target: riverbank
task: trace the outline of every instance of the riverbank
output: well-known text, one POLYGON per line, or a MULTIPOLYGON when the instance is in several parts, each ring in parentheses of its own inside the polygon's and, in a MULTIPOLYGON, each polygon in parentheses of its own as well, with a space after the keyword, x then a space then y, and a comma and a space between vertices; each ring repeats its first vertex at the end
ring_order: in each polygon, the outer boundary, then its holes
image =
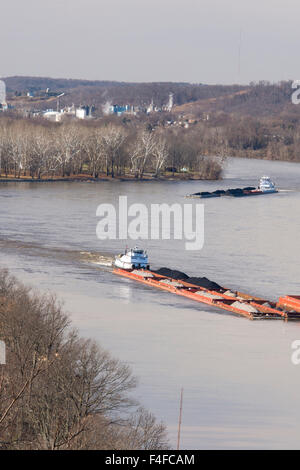
POLYGON ((20 182, 29 182, 33 183, 54 182, 101 182, 105 181, 116 182, 133 182, 168 181, 217 181, 222 178, 204 178, 200 175, 195 173, 166 173, 166 174, 156 177, 150 174, 141 178, 137 178, 131 175, 117 176, 114 177, 105 175, 101 175, 96 178, 84 174, 61 177, 57 176, 52 178, 47 177, 33 178, 29 176, 15 177, 14 175, 0 176, 0 183, 20 182))

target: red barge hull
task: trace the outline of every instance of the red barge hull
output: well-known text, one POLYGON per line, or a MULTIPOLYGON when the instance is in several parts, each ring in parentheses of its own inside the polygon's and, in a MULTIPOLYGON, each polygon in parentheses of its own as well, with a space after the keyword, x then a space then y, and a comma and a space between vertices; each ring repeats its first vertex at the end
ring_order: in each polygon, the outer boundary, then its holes
POLYGON ((176 294, 201 303, 215 307, 252 320, 257 319, 285 319, 300 320, 300 296, 288 296, 280 298, 277 303, 264 299, 239 292, 234 292, 234 297, 225 293, 230 289, 221 289, 225 292, 209 290, 194 284, 164 276, 148 270, 129 271, 119 268, 115 268, 113 273, 144 284, 150 287, 153 287, 176 294))

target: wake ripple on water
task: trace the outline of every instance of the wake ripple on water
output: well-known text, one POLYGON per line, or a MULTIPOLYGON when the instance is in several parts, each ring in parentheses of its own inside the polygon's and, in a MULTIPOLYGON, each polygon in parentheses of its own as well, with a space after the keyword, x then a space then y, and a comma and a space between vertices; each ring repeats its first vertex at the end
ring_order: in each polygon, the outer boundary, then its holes
POLYGON ((18 240, 0 239, 0 248, 3 252, 16 251, 27 256, 52 259, 73 263, 86 263, 94 265, 94 267, 111 267, 113 262, 113 255, 111 254, 88 251, 71 250, 49 247, 29 242, 23 242, 18 240))
POLYGON ((82 257, 82 259, 93 264, 102 266, 106 266, 111 267, 113 263, 113 256, 103 255, 99 253, 91 252, 85 252, 83 251, 79 253, 82 257))

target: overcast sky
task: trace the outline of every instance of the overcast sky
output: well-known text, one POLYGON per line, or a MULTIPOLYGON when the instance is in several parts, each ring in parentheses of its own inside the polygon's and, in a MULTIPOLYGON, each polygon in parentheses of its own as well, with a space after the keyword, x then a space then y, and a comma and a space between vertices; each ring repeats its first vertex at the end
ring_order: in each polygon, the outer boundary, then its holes
POLYGON ((263 79, 273 81, 292 79, 300 79, 299 61, 300 27, 300 4, 299 0, 97 0, 1 0, 0 57, 0 76, 25 75, 127 81, 182 81, 208 83, 243 83, 263 79))

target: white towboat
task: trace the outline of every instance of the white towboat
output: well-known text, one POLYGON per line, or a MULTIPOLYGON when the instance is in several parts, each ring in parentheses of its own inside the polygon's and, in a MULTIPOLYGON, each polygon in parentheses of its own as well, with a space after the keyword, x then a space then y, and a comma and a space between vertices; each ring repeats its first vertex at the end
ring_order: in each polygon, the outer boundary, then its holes
POLYGON ((116 256, 114 263, 116 267, 127 270, 138 269, 149 269, 148 256, 146 251, 138 248, 137 246, 132 249, 126 249, 124 254, 120 254, 116 256))
POLYGON ((276 188, 274 183, 272 182, 271 178, 267 176, 264 176, 260 178, 259 185, 259 190, 264 193, 274 193, 278 192, 276 188))

